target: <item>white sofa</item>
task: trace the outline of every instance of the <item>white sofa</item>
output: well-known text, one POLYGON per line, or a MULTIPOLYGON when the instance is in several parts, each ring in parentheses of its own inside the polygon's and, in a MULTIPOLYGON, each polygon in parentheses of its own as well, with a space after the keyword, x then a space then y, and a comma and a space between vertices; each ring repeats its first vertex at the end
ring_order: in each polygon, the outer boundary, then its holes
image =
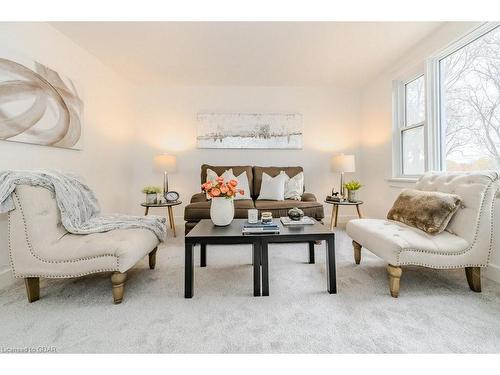
POLYGON ((24 278, 29 302, 39 300, 39 278, 70 278, 103 272, 112 272, 112 280, 114 304, 122 302, 126 272, 149 253, 149 267, 154 270, 156 258, 156 252, 159 241, 154 233, 146 229, 126 229, 86 235, 69 234, 61 224, 60 212, 51 191, 44 188, 24 185, 19 185, 13 193, 15 209, 9 212, 8 220, 9 252, 12 270, 15 277, 24 278))
POLYGON ((401 266, 414 265, 440 269, 465 268, 466 275, 470 288, 477 292, 481 292, 480 268, 488 265, 493 246, 494 224, 494 204, 499 185, 499 173, 494 171, 483 172, 457 173, 443 173, 431 172, 424 175, 415 185, 415 189, 427 191, 437 191, 459 195, 463 201, 463 207, 455 214, 444 232, 436 235, 431 235, 417 229, 398 222, 382 219, 361 219, 348 221, 346 228, 347 233, 353 240, 355 262, 359 265, 361 258, 361 247, 367 249, 388 262, 388 268, 390 292, 393 297, 398 297, 402 270, 401 266))

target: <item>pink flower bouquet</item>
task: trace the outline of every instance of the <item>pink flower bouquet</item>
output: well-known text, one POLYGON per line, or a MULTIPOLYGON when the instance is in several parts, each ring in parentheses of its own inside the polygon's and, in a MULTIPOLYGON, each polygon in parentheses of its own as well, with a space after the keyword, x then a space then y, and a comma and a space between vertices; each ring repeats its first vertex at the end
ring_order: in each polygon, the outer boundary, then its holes
POLYGON ((230 198, 234 198, 238 194, 244 195, 244 190, 240 189, 237 189, 238 181, 234 179, 229 180, 228 182, 224 182, 224 178, 220 177, 217 177, 216 181, 208 181, 201 185, 202 190, 206 192, 210 197, 215 198, 219 197, 230 198))

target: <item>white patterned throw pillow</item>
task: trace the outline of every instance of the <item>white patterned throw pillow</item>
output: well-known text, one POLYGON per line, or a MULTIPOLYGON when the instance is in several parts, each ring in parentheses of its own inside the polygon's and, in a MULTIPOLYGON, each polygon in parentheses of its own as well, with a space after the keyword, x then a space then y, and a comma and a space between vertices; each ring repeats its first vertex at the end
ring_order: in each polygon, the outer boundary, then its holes
MULTIPOLYGON (((230 170, 224 172, 224 173, 228 172, 229 179, 234 179, 238 181, 237 190, 243 189, 244 193, 243 195, 239 194, 235 195, 235 200, 238 200, 251 199, 249 185, 249 183, 246 171, 245 171, 238 176, 235 176, 232 169, 228 169, 230 170)), ((223 174, 223 176, 226 181, 226 178, 223 174)))
POLYGON ((285 186, 285 190, 284 199, 291 199, 300 201, 304 190, 304 176, 303 172, 298 173, 298 174, 291 178, 283 171, 281 173, 286 175, 287 179, 285 186))
POLYGON ((285 188, 285 184, 287 180, 288 176, 285 174, 280 173, 278 176, 272 177, 263 172, 260 193, 257 199, 260 200, 271 200, 280 201, 284 200, 285 188))

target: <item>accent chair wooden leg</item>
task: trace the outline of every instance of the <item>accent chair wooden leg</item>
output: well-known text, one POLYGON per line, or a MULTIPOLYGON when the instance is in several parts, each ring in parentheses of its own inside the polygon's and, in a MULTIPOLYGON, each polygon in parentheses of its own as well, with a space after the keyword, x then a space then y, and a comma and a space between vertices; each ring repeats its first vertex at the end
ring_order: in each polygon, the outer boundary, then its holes
POLYGON ((156 258, 157 248, 156 246, 149 254, 149 267, 151 270, 155 269, 156 262, 156 258))
POLYGON ((122 301, 124 292, 124 285, 126 278, 126 273, 114 272, 111 277, 112 284, 113 288, 113 295, 114 303, 119 305, 122 301))
POLYGON ((361 258, 361 250, 362 246, 358 243, 354 241, 352 241, 352 243, 354 251, 354 256, 355 262, 356 264, 360 264, 361 258))
POLYGON ((466 276, 470 289, 475 292, 481 292, 481 282, 480 271, 480 267, 466 267, 465 270, 466 276))
POLYGON ((392 297, 397 298, 399 294, 400 284, 400 279, 402 274, 402 270, 401 267, 393 266, 389 264, 387 268, 388 273, 389 277, 389 283, 390 293, 392 297))
POLYGON ((34 277, 24 278, 26 288, 28 301, 31 303, 36 301, 39 300, 40 296, 39 278, 34 277))

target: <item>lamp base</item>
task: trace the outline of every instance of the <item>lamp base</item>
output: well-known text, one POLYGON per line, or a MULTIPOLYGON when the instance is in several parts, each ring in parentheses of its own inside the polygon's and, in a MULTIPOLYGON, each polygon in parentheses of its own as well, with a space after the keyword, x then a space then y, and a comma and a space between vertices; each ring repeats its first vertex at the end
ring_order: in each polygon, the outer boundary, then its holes
POLYGON ((340 177, 340 188, 339 192, 341 200, 345 200, 345 196, 344 181, 344 172, 341 172, 340 177))
POLYGON ((163 185, 163 199, 166 199, 166 195, 169 190, 168 189, 168 173, 166 172, 164 172, 163 185))

